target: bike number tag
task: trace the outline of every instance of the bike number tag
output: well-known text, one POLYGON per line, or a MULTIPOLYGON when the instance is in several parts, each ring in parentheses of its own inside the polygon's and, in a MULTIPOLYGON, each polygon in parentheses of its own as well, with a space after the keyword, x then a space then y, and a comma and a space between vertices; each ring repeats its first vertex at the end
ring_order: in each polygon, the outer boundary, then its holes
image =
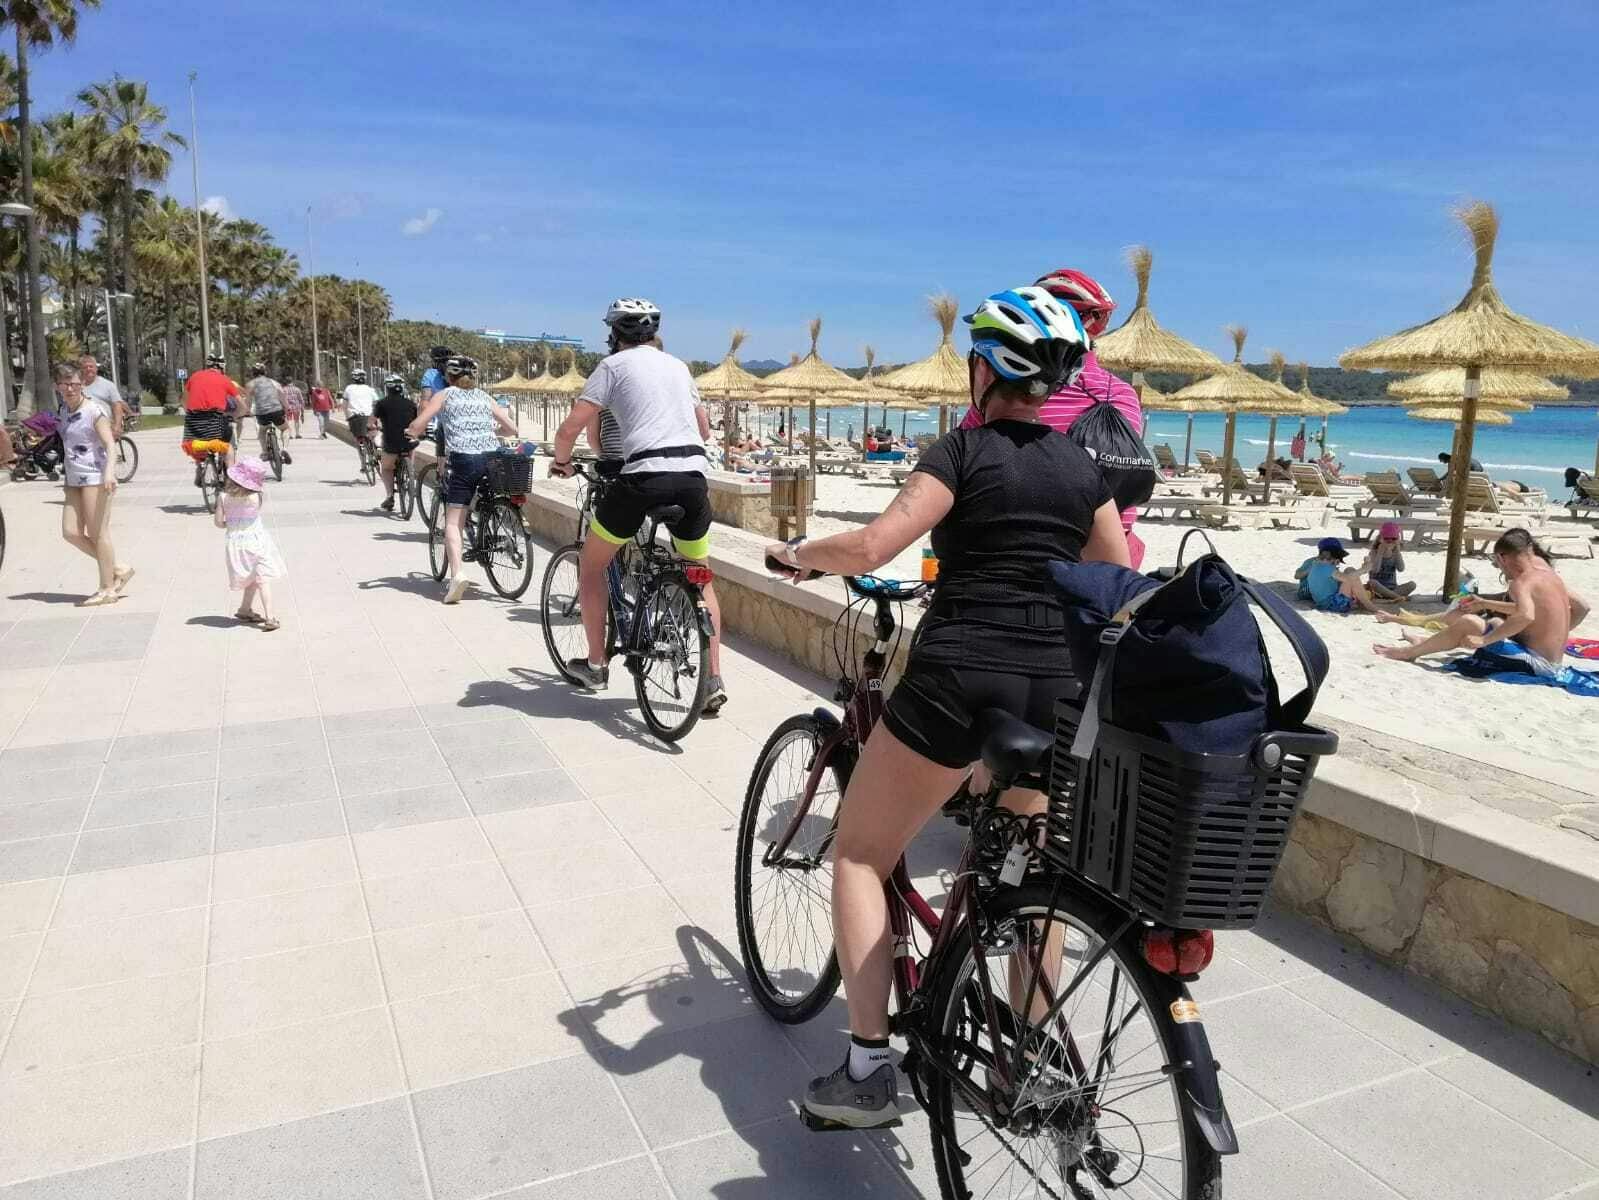
POLYGON ((1018 886, 1024 877, 1030 856, 1027 846, 1021 842, 1011 847, 1006 856, 999 875, 1000 882, 1009 887, 1018 886))

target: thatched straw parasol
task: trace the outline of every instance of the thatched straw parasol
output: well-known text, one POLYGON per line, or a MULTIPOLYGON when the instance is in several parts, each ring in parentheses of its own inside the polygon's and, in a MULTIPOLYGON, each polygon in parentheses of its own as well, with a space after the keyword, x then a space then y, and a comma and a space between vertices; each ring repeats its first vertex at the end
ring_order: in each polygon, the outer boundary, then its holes
POLYGON ((522 395, 533 395, 542 392, 541 386, 535 381, 523 376, 517 368, 513 368, 511 375, 495 383, 490 384, 486 390, 495 395, 511 395, 515 400, 516 423, 520 429, 520 404, 522 395))
POLYGON ((1094 339, 1093 350, 1100 364, 1109 369, 1131 371, 1133 387, 1142 397, 1145 371, 1160 371, 1197 376, 1209 375, 1222 369, 1223 363, 1210 353, 1161 327, 1148 309, 1148 288, 1153 256, 1148 246, 1134 246, 1127 253, 1127 261, 1137 281, 1137 298, 1133 310, 1119 328, 1094 339))
POLYGON ((1174 393, 1172 399, 1179 401, 1195 400, 1217 402, 1224 405, 1227 415, 1223 457, 1223 504, 1230 504, 1232 477, 1231 464, 1234 458, 1236 416, 1239 411, 1267 412, 1294 395, 1281 385, 1255 375, 1243 367, 1242 351, 1247 335, 1247 327, 1227 326, 1227 331, 1234 344, 1235 352, 1232 362, 1223 365, 1211 375, 1174 393))
MULTIPOLYGON (((1569 398, 1569 390, 1531 372, 1505 368, 1487 367, 1482 370, 1479 382, 1479 402, 1501 409, 1511 408, 1500 401, 1524 402, 1521 412, 1531 408, 1531 401, 1554 401, 1569 398)), ((1464 368, 1457 367, 1431 371, 1392 382, 1387 387, 1388 394, 1406 402, 1423 401, 1462 405, 1466 373, 1464 368)))
POLYGON ((1196 413, 1225 413, 1228 406, 1222 402, 1203 400, 1180 400, 1162 393, 1145 384, 1140 397, 1141 403, 1146 412, 1178 412, 1186 414, 1187 418, 1183 464, 1185 468, 1189 465, 1192 443, 1193 418, 1196 413))
MULTIPOLYGON (((1456 214, 1474 241, 1475 267, 1469 290, 1455 308, 1431 321, 1348 352, 1339 359, 1344 368, 1419 371, 1455 367, 1464 368, 1460 421, 1457 432, 1454 461, 1470 461, 1483 369, 1491 367, 1517 367, 1566 376, 1599 377, 1599 345, 1539 324, 1507 308, 1492 280, 1491 265, 1500 222, 1493 206, 1479 201, 1464 206, 1456 214)), ((1453 471, 1449 543, 1442 592, 1452 594, 1457 586, 1463 538, 1468 471, 1453 471)))
POLYGON ((1268 452, 1266 458, 1265 483, 1263 502, 1269 504, 1273 480, 1273 465, 1275 458, 1275 441, 1278 419, 1282 416, 1299 416, 1303 418, 1313 411, 1311 403, 1298 393, 1290 390, 1282 383, 1287 360, 1281 351, 1269 352, 1268 361, 1273 373, 1273 381, 1283 394, 1277 401, 1258 401, 1247 406, 1242 410, 1268 415, 1270 419, 1268 435, 1268 452))
POLYGON ((1301 377, 1301 384, 1297 392, 1304 402, 1305 408, 1300 427, 1300 436, 1304 438, 1309 417, 1320 415, 1323 422, 1319 440, 1323 454, 1326 453, 1329 422, 1330 416, 1343 414, 1349 411, 1347 407, 1332 400, 1318 396, 1311 391, 1309 381, 1309 366, 1305 361, 1298 364, 1301 377))
MULTIPOLYGON (((810 351, 802 360, 759 381, 761 389, 765 394, 794 399, 805 398, 809 401, 809 424, 811 443, 809 448, 810 468, 814 479, 815 469, 816 398, 821 395, 861 396, 870 394, 870 390, 844 372, 821 360, 817 349, 822 319, 816 316, 809 324, 811 343, 810 351)), ((792 442, 792 422, 790 422, 790 438, 792 442)))
MULTIPOLYGON (((1421 404, 1407 409, 1408 416, 1416 419, 1454 423, 1458 424, 1462 419, 1462 407, 1458 405, 1421 404)), ((1511 424, 1512 418, 1505 412, 1497 408, 1478 406, 1475 418, 1476 424, 1498 426, 1511 424)))
POLYGON ((735 409, 737 402, 755 399, 759 395, 758 378, 742 367, 737 360, 737 353, 748 335, 745 330, 736 328, 731 332, 729 349, 720 364, 694 378, 702 398, 719 399, 724 402, 724 446, 731 447, 735 422, 735 409))
POLYGON ((568 409, 581 394, 588 379, 577 370, 575 350, 568 348, 566 354, 569 368, 561 375, 552 377, 548 372, 543 376, 541 390, 545 395, 556 398, 559 403, 563 402, 568 409))
POLYGON ((942 330, 940 344, 928 357, 890 372, 872 381, 879 387, 932 402, 939 406, 939 435, 947 431, 948 405, 970 399, 970 390, 967 364, 952 345, 952 333, 958 310, 956 299, 946 293, 929 298, 929 309, 942 330))

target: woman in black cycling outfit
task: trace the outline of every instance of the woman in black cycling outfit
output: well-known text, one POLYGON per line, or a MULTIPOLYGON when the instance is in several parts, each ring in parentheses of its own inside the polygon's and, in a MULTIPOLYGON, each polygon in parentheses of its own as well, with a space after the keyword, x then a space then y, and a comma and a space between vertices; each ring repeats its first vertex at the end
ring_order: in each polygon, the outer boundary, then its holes
MULTIPOLYGON (((867 1128, 895 1121, 897 1087, 887 1045, 892 950, 882 883, 910 842, 980 756, 979 712, 996 707, 1038 727, 1052 727, 1054 702, 1073 685, 1060 604, 1043 569, 1048 560, 1129 562, 1127 544, 1110 491, 1086 451, 1038 421, 1043 402, 1078 373, 1089 342, 1075 313, 1040 287, 1026 287, 994 294, 967 318, 973 341, 969 362, 972 398, 985 424, 949 433, 928 451, 889 508, 867 527, 815 541, 771 545, 767 555, 788 565, 791 575, 867 573, 880 567, 929 532, 940 568, 933 606, 924 618, 905 671, 864 747, 842 803, 836 844, 832 919, 850 1015, 851 1041, 847 1062, 831 1075, 812 1081, 805 1108, 832 1122, 867 1128)), ((1015 811, 1043 811, 1042 794, 1016 788, 1004 800, 1015 811)))

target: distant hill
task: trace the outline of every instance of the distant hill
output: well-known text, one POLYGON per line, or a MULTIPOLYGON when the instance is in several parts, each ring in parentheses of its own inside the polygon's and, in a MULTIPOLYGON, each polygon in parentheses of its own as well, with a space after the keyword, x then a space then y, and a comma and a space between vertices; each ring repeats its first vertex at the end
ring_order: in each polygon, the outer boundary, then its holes
MULTIPOLYGON (((1350 371, 1337 367, 1310 366, 1310 389, 1317 395, 1348 406, 1382 406, 1398 403, 1386 393, 1389 383, 1404 377, 1403 373, 1350 371)), ((1565 403, 1573 405, 1599 405, 1599 380, 1556 380, 1569 389, 1572 396, 1565 403)), ((1167 394, 1193 381, 1190 377, 1151 372, 1145 379, 1152 386, 1167 394)), ((1288 387, 1297 390, 1301 380, 1297 367, 1290 367, 1284 379, 1288 387)), ((1264 364, 1246 364, 1247 370, 1262 377, 1270 378, 1271 368, 1264 364)))
POLYGON ((755 374, 763 376, 774 372, 788 364, 777 360, 765 359, 745 361, 741 364, 745 369, 755 374))

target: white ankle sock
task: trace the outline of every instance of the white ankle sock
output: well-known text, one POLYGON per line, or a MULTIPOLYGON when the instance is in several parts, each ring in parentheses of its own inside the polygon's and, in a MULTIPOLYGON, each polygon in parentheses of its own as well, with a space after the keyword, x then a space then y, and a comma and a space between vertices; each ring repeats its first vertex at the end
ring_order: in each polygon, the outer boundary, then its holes
POLYGON ((851 1081, 861 1081, 884 1064, 892 1062, 888 1039, 862 1039, 852 1035, 850 1041, 847 1071, 851 1081))

